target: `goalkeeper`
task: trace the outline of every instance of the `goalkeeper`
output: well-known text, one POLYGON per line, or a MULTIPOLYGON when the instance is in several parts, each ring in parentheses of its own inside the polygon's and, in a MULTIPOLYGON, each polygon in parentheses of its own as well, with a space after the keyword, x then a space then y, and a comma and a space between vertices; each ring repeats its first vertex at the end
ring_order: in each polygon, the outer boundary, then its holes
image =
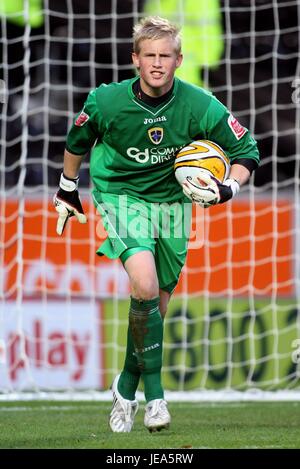
POLYGON ((196 86, 189 84, 174 77, 175 72, 182 62, 181 43, 178 28, 160 17, 149 17, 140 21, 134 28, 132 58, 139 75, 123 82, 100 86, 90 92, 82 110, 76 117, 67 137, 63 171, 58 191, 53 198, 58 213, 57 232, 61 235, 68 220, 73 215, 82 223, 86 222, 78 192, 79 170, 83 157, 91 150, 90 172, 93 183, 93 200, 102 218, 107 237, 97 250, 97 254, 120 259, 129 277, 131 291, 126 356, 121 374, 115 377, 112 386, 114 400, 110 418, 110 426, 113 432, 131 432, 138 406, 135 396, 140 378, 143 382, 146 402, 144 424, 151 432, 168 428, 171 419, 164 396, 161 376, 163 345, 163 319, 186 257, 189 232, 183 228, 179 237, 179 227, 190 226, 191 210, 190 198, 205 207, 225 202, 235 196, 258 164, 259 156, 255 141, 249 133, 212 94, 196 86), (231 174, 224 183, 198 187, 187 182, 183 193, 174 176, 173 168, 176 152, 194 139, 208 139, 216 142, 226 151, 231 161, 231 174), (170 229, 163 228, 167 216, 170 229))

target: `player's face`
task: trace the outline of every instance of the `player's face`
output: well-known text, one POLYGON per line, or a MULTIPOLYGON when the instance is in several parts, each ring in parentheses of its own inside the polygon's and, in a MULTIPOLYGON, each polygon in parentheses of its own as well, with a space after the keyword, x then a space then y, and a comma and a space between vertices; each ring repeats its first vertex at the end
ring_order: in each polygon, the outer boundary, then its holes
POLYGON ((132 54, 133 63, 138 70, 140 75, 141 88, 147 95, 155 97, 163 95, 171 89, 173 83, 174 75, 176 68, 179 67, 182 61, 182 54, 178 54, 175 47, 176 45, 175 41, 169 37, 158 39, 146 39, 140 42, 140 52, 132 54))

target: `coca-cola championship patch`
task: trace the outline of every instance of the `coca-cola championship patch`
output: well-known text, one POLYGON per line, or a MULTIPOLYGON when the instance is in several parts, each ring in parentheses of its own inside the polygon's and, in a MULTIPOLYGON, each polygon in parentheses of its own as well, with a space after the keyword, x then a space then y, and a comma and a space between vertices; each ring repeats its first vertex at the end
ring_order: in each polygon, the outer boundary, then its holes
POLYGON ((88 120, 90 116, 87 114, 82 110, 78 117, 77 118, 75 122, 75 125, 78 126, 83 126, 88 120))
POLYGON ((237 140, 240 140, 246 132, 248 130, 242 126, 235 117, 231 114, 230 115, 227 121, 229 126, 231 129, 237 140))

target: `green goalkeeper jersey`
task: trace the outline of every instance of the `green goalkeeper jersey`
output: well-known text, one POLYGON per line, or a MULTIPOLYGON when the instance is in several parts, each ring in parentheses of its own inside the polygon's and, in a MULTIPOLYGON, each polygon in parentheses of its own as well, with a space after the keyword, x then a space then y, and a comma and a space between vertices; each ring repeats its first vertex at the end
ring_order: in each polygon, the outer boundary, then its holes
POLYGON ((242 127, 222 103, 209 92, 175 78, 173 92, 166 101, 155 107, 146 104, 137 98, 133 92, 132 86, 138 77, 118 83, 104 84, 90 92, 82 110, 76 117, 67 137, 67 150, 73 154, 84 155, 91 149, 90 173, 96 191, 107 193, 132 195, 150 202, 175 202, 183 197, 181 188, 175 178, 173 168, 176 152, 181 148, 196 139, 208 139, 220 145, 230 158, 231 163, 240 159, 251 159, 258 163, 259 155, 256 143, 246 128, 242 127))

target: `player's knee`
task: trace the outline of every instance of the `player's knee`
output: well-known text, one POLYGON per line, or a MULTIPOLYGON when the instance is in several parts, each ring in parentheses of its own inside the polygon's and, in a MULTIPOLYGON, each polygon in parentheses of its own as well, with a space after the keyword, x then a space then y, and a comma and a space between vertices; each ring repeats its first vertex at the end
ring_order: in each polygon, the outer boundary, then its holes
POLYGON ((159 293, 159 289, 157 280, 150 277, 146 278, 143 278, 143 279, 139 281, 135 281, 133 285, 132 286, 132 293, 134 297, 138 299, 149 300, 153 298, 158 297, 159 293))

